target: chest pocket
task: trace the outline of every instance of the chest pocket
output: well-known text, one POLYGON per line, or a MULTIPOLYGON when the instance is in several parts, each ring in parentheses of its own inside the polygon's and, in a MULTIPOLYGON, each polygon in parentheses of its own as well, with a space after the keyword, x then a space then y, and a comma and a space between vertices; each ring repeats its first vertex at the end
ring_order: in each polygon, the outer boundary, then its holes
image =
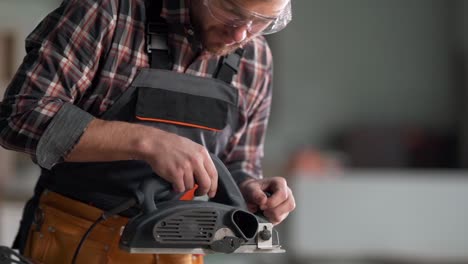
POLYGON ((220 99, 167 90, 147 87, 142 87, 138 89, 137 101, 135 113, 135 119, 148 122, 157 122, 194 128, 211 131, 219 132, 227 127, 229 116, 229 103, 220 99))
POLYGON ((144 69, 139 74, 132 85, 135 91, 135 101, 132 122, 140 123, 158 128, 190 139, 204 146, 213 153, 220 154, 226 146, 237 125, 238 119, 238 90, 222 81, 211 78, 206 78, 164 70, 144 69))

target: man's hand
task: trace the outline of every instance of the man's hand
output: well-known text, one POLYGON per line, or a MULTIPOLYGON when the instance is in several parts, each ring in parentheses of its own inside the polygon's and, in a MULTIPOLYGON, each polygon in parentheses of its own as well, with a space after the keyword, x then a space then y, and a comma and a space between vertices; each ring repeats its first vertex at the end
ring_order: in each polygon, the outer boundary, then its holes
POLYGON ((192 189, 196 183, 198 186, 196 193, 198 195, 203 195, 207 194, 211 198, 215 196, 217 190, 218 180, 218 175, 215 167, 207 149, 201 145, 194 142, 184 137, 179 136, 175 134, 159 130, 157 136, 149 138, 144 144, 143 159, 152 167, 156 174, 163 178, 172 184, 175 191, 182 192, 192 189))
POLYGON ((211 197, 215 196, 218 184, 218 174, 211 158, 206 148, 186 138, 155 128, 141 125, 115 121, 107 121, 96 119, 91 122, 78 143, 65 159, 69 162, 98 162, 128 160, 144 160, 151 166, 155 173, 172 184, 175 191, 181 192, 192 189, 195 183, 199 186, 196 195, 203 195, 207 194, 211 197))
POLYGON ((251 179, 247 180, 240 185, 240 189, 246 201, 251 212, 255 212, 262 209, 264 215, 275 225, 281 223, 296 206, 294 197, 290 188, 289 188, 285 179, 281 177, 273 177, 275 178, 259 179, 251 179), (267 196, 266 192, 272 195, 271 196, 267 196))

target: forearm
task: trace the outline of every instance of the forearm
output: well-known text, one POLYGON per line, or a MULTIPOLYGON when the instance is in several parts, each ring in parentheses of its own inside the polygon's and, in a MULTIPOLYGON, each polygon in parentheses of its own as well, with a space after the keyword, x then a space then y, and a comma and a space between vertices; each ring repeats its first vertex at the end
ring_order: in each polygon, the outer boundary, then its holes
POLYGON ((127 160, 142 160, 148 163, 156 174, 171 183, 176 191, 181 192, 192 189, 196 182, 198 186, 197 193, 201 195, 208 194, 211 198, 216 194, 217 184, 217 172, 206 148, 187 138, 149 126, 113 121, 105 121, 97 119, 93 119, 84 131, 78 142, 65 157, 65 161, 72 162, 101 162, 127 160))
POLYGON ((141 125, 115 121, 106 121, 98 119, 94 119, 88 126, 81 137, 79 141, 66 156, 64 160, 68 162, 100 162, 126 160, 142 159, 143 153, 145 152, 146 140, 149 137, 157 137, 159 133, 164 133, 157 129, 141 125))

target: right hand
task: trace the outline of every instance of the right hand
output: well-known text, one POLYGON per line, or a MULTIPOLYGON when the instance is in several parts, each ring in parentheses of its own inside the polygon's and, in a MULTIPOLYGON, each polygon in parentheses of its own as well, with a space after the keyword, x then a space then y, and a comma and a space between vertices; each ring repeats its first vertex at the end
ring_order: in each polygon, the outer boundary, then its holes
POLYGON ((218 174, 208 151, 205 147, 190 140, 184 137, 157 129, 152 129, 156 135, 152 135, 143 139, 140 145, 140 150, 142 158, 151 166, 155 173, 167 181, 171 183, 176 192, 183 192, 194 188, 194 184, 198 184, 198 188, 195 194, 201 196, 207 194, 211 199, 215 196, 218 184, 218 174))

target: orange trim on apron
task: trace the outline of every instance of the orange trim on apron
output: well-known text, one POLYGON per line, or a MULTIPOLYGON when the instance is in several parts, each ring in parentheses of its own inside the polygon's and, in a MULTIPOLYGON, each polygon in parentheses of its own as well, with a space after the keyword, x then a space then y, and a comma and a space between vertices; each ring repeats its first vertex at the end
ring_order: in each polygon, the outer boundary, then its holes
POLYGON ((184 126, 197 128, 212 131, 217 132, 221 131, 221 130, 208 127, 204 126, 197 125, 189 123, 182 122, 169 120, 164 119, 148 118, 137 116, 136 117, 136 118, 142 121, 146 121, 157 122, 172 124, 184 126))

